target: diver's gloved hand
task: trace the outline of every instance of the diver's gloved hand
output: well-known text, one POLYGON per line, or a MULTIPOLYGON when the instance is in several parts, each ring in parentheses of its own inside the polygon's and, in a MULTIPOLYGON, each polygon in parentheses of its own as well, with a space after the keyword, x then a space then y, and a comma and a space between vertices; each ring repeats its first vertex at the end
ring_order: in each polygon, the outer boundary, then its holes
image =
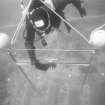
POLYGON ((56 63, 52 62, 53 63, 48 63, 49 67, 50 68, 55 69, 56 67, 56 63))
POLYGON ((50 68, 54 69, 55 67, 56 69, 56 64, 54 63, 47 63, 45 64, 37 62, 36 61, 35 66, 36 68, 43 71, 46 71, 50 68))

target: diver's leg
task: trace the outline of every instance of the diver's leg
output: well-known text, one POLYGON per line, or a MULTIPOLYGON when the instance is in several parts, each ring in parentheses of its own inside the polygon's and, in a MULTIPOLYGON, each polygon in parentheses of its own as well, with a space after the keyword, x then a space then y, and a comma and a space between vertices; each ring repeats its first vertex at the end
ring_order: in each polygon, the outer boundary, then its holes
POLYGON ((72 0, 72 4, 76 7, 79 12, 81 17, 88 15, 87 14, 86 10, 84 6, 84 1, 78 0, 72 0))

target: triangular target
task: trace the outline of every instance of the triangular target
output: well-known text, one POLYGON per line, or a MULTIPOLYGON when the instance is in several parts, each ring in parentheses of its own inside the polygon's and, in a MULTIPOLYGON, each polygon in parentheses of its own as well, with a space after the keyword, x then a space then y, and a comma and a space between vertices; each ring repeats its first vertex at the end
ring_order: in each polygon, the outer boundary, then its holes
MULTIPOLYGON (((87 32, 83 33, 81 32, 85 31, 81 29, 87 24, 80 25, 84 22, 85 22, 85 19, 80 18, 80 20, 71 21, 69 22, 62 17, 56 12, 52 10, 51 11, 55 14, 71 27, 71 30, 69 34, 68 32, 68 35, 64 33, 64 28, 62 25, 60 29, 61 31, 60 33, 58 29, 52 31, 52 32, 48 34, 44 37, 47 44, 47 46, 43 46, 42 43, 44 43, 38 35, 39 34, 35 34, 34 45, 37 48, 33 49, 32 48, 28 49, 25 47, 25 41, 26 35, 25 37, 25 32, 27 32, 27 30, 25 30, 25 20, 22 24, 21 23, 19 27, 21 27, 19 31, 13 37, 11 42, 13 47, 13 49, 15 53, 16 58, 18 63, 21 62, 19 63, 25 62, 30 63, 30 59, 28 54, 28 50, 33 50, 37 57, 41 62, 54 62, 58 64, 81 64, 88 64, 91 57, 94 52, 94 51, 90 45, 88 43, 89 39, 89 35, 87 36, 85 35, 86 33, 89 34, 89 31, 93 29, 88 30, 84 30, 87 32), (24 32, 24 36, 23 34, 24 32)), ((25 17, 24 15, 23 18, 25 17)), ((29 7, 29 4, 28 5, 29 7)))

